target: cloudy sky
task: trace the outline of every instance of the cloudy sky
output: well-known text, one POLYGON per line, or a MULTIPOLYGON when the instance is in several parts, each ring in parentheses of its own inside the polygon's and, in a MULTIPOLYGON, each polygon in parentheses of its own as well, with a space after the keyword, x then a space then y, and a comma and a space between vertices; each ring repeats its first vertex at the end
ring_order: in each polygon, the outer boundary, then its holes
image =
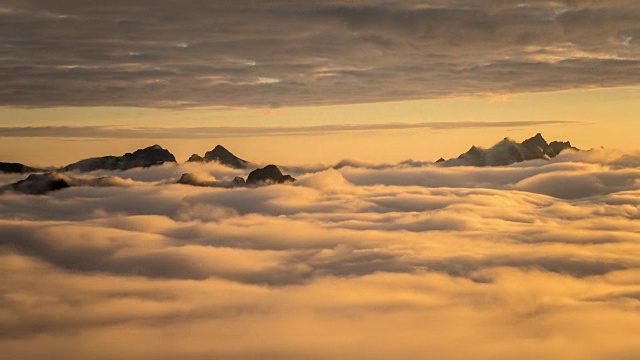
POLYGON ((25 178, 27 174, 0 174, 0 355, 13 360, 54 359, 488 359, 632 360, 640 358, 640 193, 640 2, 636 0, 485 1, 475 0, 264 0, 0 0, 0 162, 20 162, 31 166, 58 167, 92 156, 118 155, 157 143, 172 151, 179 163, 122 171, 71 172, 59 176, 80 185, 38 196, 16 193, 3 186, 25 178), (489 147, 506 137, 521 141, 540 132, 549 140, 569 141, 583 151, 566 151, 551 160, 535 160, 499 167, 439 166, 432 161, 459 156, 473 145, 489 147), (253 188, 214 187, 272 162, 299 180, 293 183, 253 188), (218 143, 253 165, 242 171, 211 163, 183 163, 191 154, 209 151, 218 143), (196 186, 175 183, 187 172, 196 186))
POLYGON ((427 158, 458 154, 470 141, 487 147, 507 134, 520 140, 541 131, 553 138, 572 140, 582 147, 633 147, 638 126, 640 79, 640 4, 636 1, 585 0, 524 2, 520 1, 433 0, 379 1, 225 1, 186 0, 122 1, 4 0, 0 6, 0 71, 3 81, 0 99, 0 129, 3 144, 0 155, 18 161, 34 161, 42 165, 61 165, 77 159, 64 155, 80 149, 92 156, 150 144, 127 130, 117 136, 84 126, 156 128, 197 128, 177 131, 173 138, 203 138, 200 128, 207 127, 210 141, 194 144, 198 149, 189 150, 164 132, 167 142, 183 157, 220 140, 256 157, 275 157, 281 161, 301 161, 289 149, 308 144, 311 161, 324 161, 314 153, 323 153, 335 160, 344 155, 399 161, 402 157, 427 158), (259 135, 264 126, 314 126, 361 124, 360 136, 349 134, 317 139, 310 130, 305 137, 271 139, 270 147, 246 133, 236 137, 216 133, 218 127, 257 127, 249 132, 259 135), (507 121, 488 130, 481 125, 454 132, 422 126, 399 132, 375 127, 379 124, 416 124, 447 122, 455 129, 457 123, 507 121), (83 127, 76 130, 52 129, 45 126, 83 127), (43 156, 42 147, 54 149, 49 156, 43 156), (383 149, 375 145, 384 142, 392 144, 383 149), (315 144, 331 144, 319 150, 315 144), (96 138, 106 139, 97 147, 96 138), (407 133, 420 136, 407 139, 407 133))
POLYGON ((635 1, 475 1, 471 0, 409 1, 206 1, 202 0, 170 1, 20 1, 3 1, 2 71, 5 75, 2 105, 34 107, 51 106, 130 106, 155 108, 214 107, 265 107, 365 103, 472 95, 507 95, 515 93, 566 90, 581 88, 632 86, 640 82, 639 41, 640 5, 635 1))

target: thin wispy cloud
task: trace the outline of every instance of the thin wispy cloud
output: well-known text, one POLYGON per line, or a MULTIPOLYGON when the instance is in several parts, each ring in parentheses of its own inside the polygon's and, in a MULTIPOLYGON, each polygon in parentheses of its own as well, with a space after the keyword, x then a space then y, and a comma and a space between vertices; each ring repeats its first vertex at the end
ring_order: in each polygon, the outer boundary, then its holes
POLYGON ((159 139, 173 138, 177 139, 202 138, 247 137, 259 136, 308 135, 347 132, 380 131, 412 129, 433 129, 437 130, 473 128, 515 128, 541 125, 584 124, 584 122, 572 121, 495 121, 491 122, 471 121, 463 121, 459 122, 384 123, 368 124, 341 124, 306 126, 289 126, 271 127, 267 126, 243 127, 226 126, 214 127, 177 127, 153 128, 149 127, 131 128, 100 126, 40 126, 18 127, 0 127, 0 137, 24 137, 99 138, 126 138, 159 139))

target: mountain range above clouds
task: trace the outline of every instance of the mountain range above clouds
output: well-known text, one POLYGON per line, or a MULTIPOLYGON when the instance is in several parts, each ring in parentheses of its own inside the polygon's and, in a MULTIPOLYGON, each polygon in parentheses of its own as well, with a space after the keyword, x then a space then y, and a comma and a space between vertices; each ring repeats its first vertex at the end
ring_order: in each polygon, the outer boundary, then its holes
MULTIPOLYGON (((157 144, 152 146, 119 156, 107 156, 84 159, 51 172, 16 163, 0 163, 0 171, 10 173, 44 173, 30 175, 25 179, 0 187, 0 192, 12 190, 18 192, 30 194, 41 194, 74 186, 112 186, 116 183, 110 180, 111 177, 101 177, 90 180, 77 178, 69 174, 90 172, 99 170, 122 171, 138 168, 146 168, 167 163, 177 164, 175 156, 157 144)), ((441 158, 432 165, 437 166, 473 166, 477 167, 494 166, 504 166, 520 162, 539 159, 548 160, 568 149, 579 151, 568 142, 556 141, 549 143, 539 133, 534 136, 521 142, 506 138, 487 149, 474 146, 456 158, 446 160, 441 158)), ((236 156, 221 145, 217 145, 213 150, 207 152, 202 157, 194 153, 185 163, 205 163, 214 162, 238 170, 254 168, 246 177, 236 176, 230 180, 205 179, 195 173, 184 173, 176 183, 197 186, 230 188, 247 186, 251 187, 292 182, 297 180, 289 175, 284 175, 276 165, 270 164, 262 168, 236 156)), ((335 167, 349 166, 340 164, 335 167)))
POLYGON ((436 162, 444 166, 503 166, 515 163, 529 160, 542 159, 548 160, 556 156, 566 149, 579 150, 572 146, 569 141, 564 142, 558 141, 547 142, 539 132, 536 135, 520 143, 507 137, 490 148, 486 149, 473 145, 468 151, 453 159, 445 160, 441 158, 436 162))

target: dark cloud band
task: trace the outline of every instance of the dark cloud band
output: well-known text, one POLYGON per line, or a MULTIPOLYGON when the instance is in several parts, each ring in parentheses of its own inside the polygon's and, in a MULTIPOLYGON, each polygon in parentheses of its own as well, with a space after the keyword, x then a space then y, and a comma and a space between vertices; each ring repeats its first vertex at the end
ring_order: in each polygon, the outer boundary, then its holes
POLYGON ((193 107, 260 107, 357 103, 467 95, 496 94, 640 84, 640 57, 637 39, 640 35, 640 5, 634 1, 568 1, 523 3, 519 1, 488 2, 484 1, 268 1, 138 1, 31 1, 6 1, 0 11, 0 73, 3 79, 0 105, 32 107, 55 106, 131 106, 170 108, 193 107))

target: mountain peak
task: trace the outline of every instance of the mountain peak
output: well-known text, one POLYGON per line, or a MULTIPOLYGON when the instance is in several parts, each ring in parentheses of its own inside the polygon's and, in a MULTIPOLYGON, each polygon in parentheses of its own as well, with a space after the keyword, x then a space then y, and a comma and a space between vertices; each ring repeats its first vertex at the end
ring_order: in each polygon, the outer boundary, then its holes
POLYGON ((167 152, 169 151, 163 148, 159 145, 158 144, 154 144, 154 145, 146 147, 146 148, 136 150, 134 153, 139 152, 148 152, 167 151, 167 152))
POLYGON ((528 148, 533 150, 537 147, 544 149, 548 147, 548 143, 547 142, 540 133, 537 133, 536 135, 530 138, 523 141, 522 145, 528 148))
POLYGON ((40 195, 48 193, 48 192, 62 189, 70 187, 70 185, 67 178, 61 174, 53 172, 54 173, 36 174, 31 174, 26 179, 18 181, 17 182, 0 188, 0 192, 11 190, 21 193, 35 195, 40 195))
POLYGON ((221 145, 217 144, 214 149, 205 153, 204 157, 200 157, 199 155, 195 154, 189 158, 188 162, 209 162, 213 161, 238 169, 245 169, 249 163, 247 161, 237 157, 221 145))
POLYGON ((458 165, 477 166, 494 166, 507 165, 518 162, 536 159, 549 159, 555 157, 562 151, 569 148, 574 149, 569 142, 564 142, 554 141, 549 144, 539 132, 536 135, 519 143, 507 137, 488 149, 472 146, 466 153, 462 154, 456 159, 452 159, 442 162, 446 166, 458 165))
POLYGON ((79 170, 84 172, 98 170, 127 170, 133 168, 144 167, 148 167, 156 165, 160 165, 166 162, 176 162, 175 157, 167 150, 156 144, 145 148, 136 150, 132 153, 127 153, 121 156, 107 156, 85 159, 69 165, 60 170, 65 171, 79 170))
POLYGON ((188 160, 186 161, 189 162, 199 162, 203 160, 203 158, 197 154, 192 154, 188 160))
POLYGON ((259 169, 254 170, 249 174, 247 178, 246 183, 250 185, 265 184, 276 184, 295 181, 296 179, 288 175, 283 175, 279 168, 275 165, 271 164, 259 169))
POLYGON ((23 173, 40 172, 44 170, 42 170, 30 167, 20 163, 10 163, 0 162, 0 173, 23 173))

